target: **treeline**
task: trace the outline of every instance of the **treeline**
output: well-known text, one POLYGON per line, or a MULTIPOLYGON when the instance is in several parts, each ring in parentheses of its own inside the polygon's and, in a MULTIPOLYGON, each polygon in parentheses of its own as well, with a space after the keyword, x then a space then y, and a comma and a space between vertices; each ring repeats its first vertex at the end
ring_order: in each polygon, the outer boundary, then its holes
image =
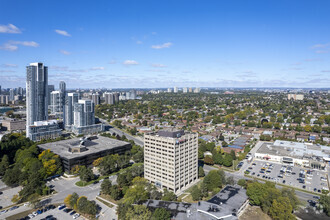
MULTIPOLYGON (((233 161, 237 159, 236 155, 234 151, 229 152, 231 153, 226 153, 222 151, 220 146, 215 146, 215 142, 208 143, 203 140, 199 139, 198 155, 198 159, 203 160, 205 164, 212 165, 216 164, 225 166, 226 167, 230 167, 233 165, 233 161), (205 155, 204 157, 204 153, 208 151, 212 153, 212 155, 205 155)), ((223 141, 222 146, 225 147, 229 145, 227 143, 223 141)), ((250 150, 246 147, 246 151, 250 150)), ((245 155, 243 155, 244 159, 245 155)))
POLYGON ((292 212, 297 208, 299 203, 294 190, 286 188, 278 189, 276 188, 274 183, 266 182, 265 184, 255 181, 257 182, 251 182, 246 184, 247 190, 247 195, 250 201, 250 204, 258 206, 273 219, 292 219, 292 220, 296 219, 292 212))

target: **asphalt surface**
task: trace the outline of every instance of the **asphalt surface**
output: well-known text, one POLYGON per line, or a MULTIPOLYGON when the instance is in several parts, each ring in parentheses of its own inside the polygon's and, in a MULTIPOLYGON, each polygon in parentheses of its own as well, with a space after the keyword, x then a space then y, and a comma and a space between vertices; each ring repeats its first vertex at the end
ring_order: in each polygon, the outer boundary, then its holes
POLYGON ((140 146, 144 146, 143 140, 140 139, 118 129, 109 124, 106 120, 102 119, 100 119, 101 122, 105 124, 105 125, 110 127, 109 132, 114 133, 120 136, 120 137, 124 135, 125 135, 128 140, 133 140, 135 143, 136 144, 140 146))

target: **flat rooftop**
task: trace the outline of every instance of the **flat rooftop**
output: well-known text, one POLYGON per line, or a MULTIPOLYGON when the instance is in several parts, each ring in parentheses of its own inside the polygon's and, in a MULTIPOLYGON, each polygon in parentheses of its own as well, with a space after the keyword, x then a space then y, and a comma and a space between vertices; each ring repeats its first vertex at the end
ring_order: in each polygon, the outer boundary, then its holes
POLYGON ((264 154, 275 155, 293 157, 298 159, 318 157, 325 158, 329 158, 330 156, 330 148, 325 146, 320 145, 316 145, 308 143, 295 142, 287 141, 277 140, 273 143, 263 143, 261 147, 258 149, 257 153, 262 153, 264 154))
POLYGON ((101 136, 97 136, 97 139, 87 140, 84 143, 84 145, 87 149, 87 151, 73 153, 68 150, 71 148, 79 148, 81 144, 81 138, 76 138, 65 140, 49 143, 38 145, 38 147, 43 149, 46 150, 48 149, 61 157, 68 159, 72 159, 74 158, 86 156, 95 153, 97 153, 111 149, 122 147, 131 143, 121 141, 114 139, 101 136))
POLYGON ((230 186, 228 185, 211 199, 208 201, 201 201, 197 203, 192 203, 172 202, 156 200, 148 200, 144 205, 150 208, 158 208, 162 207, 166 209, 172 213, 173 219, 182 220, 209 220, 220 219, 224 217, 227 220, 231 220, 238 219, 235 213, 239 210, 248 198, 246 194, 246 190, 238 186, 230 186))

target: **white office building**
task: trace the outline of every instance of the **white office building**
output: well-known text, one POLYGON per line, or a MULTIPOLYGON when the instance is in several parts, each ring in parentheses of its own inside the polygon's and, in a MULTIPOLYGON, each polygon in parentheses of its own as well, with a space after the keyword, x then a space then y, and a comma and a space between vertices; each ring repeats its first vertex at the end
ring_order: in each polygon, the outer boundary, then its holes
POLYGON ((156 133, 145 134, 144 139, 144 170, 145 178, 158 187, 168 189, 177 193, 188 188, 189 187, 198 180, 198 134, 192 133, 186 133, 181 130, 174 130, 171 129, 167 130, 161 130, 156 133))

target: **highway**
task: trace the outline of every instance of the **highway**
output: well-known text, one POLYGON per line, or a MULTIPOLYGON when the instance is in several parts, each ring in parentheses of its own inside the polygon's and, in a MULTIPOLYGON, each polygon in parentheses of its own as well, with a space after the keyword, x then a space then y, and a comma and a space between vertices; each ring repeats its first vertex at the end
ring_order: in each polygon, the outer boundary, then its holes
POLYGON ((124 135, 125 135, 128 140, 132 140, 136 143, 135 144, 140 146, 143 147, 144 143, 143 145, 143 140, 142 140, 139 138, 133 136, 116 128, 111 125, 105 120, 100 118, 100 121, 105 124, 105 125, 110 127, 109 132, 114 133, 120 136, 120 137, 124 135))

